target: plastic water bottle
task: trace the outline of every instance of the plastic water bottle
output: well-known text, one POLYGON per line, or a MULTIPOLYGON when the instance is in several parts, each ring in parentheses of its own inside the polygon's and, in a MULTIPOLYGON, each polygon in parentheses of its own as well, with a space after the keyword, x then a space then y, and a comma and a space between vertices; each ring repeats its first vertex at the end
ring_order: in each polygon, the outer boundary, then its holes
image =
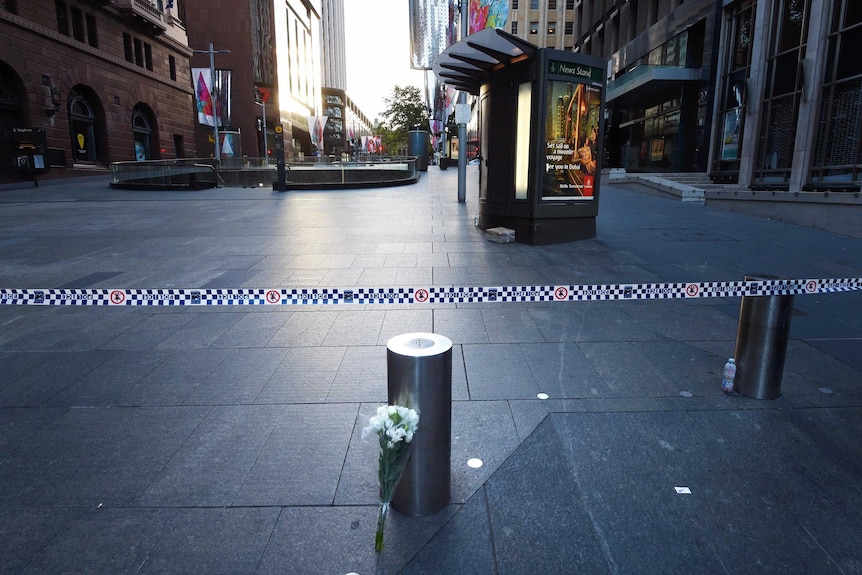
POLYGON ((729 394, 733 392, 734 380, 736 373, 736 366, 734 358, 729 358, 724 367, 722 382, 721 386, 723 392, 729 394))

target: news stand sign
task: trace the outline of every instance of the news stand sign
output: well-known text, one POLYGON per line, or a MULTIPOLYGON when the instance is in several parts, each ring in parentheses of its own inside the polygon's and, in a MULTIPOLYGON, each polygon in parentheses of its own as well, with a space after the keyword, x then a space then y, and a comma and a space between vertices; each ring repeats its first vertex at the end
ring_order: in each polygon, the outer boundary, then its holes
POLYGON ((604 72, 599 68, 550 59, 548 63, 548 76, 556 78, 548 80, 545 119, 545 166, 541 197, 545 201, 566 201, 589 202, 595 201, 595 184, 598 171, 599 143, 604 72))

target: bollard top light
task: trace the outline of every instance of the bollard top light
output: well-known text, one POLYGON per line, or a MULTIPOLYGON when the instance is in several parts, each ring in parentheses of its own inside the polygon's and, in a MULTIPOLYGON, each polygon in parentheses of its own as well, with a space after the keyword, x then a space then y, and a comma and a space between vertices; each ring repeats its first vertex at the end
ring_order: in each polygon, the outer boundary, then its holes
POLYGON ((449 351, 452 347, 452 343, 450 339, 442 335, 430 333, 407 333, 390 338, 387 343, 387 347, 388 351, 400 355, 415 357, 424 357, 438 355, 449 351))

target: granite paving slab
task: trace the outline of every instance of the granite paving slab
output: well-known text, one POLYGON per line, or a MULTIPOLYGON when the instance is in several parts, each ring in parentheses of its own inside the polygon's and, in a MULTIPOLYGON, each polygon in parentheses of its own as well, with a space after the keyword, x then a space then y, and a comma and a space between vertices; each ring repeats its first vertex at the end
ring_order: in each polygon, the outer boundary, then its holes
MULTIPOLYGON (((632 301, 264 306, 1 306, 0 319, 0 572, 194 573, 712 573, 861 572, 859 434, 862 429, 862 303, 857 292, 796 296, 780 398, 766 402, 720 392, 720 370, 734 348, 740 298, 632 301), (360 437, 369 417, 387 399, 386 340, 414 330, 436 332, 453 340, 451 504, 430 518, 389 517, 384 555, 374 553, 377 445, 360 437)), ((858 276, 862 266, 862 240, 602 186, 596 239, 549 246, 493 244, 473 224, 479 171, 468 170, 468 201, 455 201, 455 171, 430 168, 416 185, 383 189, 277 193, 263 189, 221 188, 196 192, 132 192, 107 189, 104 178, 46 183, 37 190, 2 187, 0 198, 0 286, 18 288, 89 285, 116 288, 255 288, 541 285, 738 280, 753 272, 805 278, 858 276)))

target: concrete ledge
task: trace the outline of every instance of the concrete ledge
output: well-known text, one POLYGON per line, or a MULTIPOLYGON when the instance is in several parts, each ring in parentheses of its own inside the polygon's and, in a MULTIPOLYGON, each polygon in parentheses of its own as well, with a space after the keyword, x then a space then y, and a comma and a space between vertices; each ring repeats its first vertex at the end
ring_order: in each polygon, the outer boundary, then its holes
POLYGON ((684 202, 690 202, 700 204, 704 204, 704 189, 660 177, 643 174, 628 174, 623 170, 611 169, 605 177, 608 184, 626 189, 666 197, 676 198, 684 202))
POLYGON ((719 191, 706 191, 705 198, 707 206, 781 221, 854 237, 862 237, 862 199, 859 192, 846 193, 792 191, 757 191, 749 190, 719 191))

